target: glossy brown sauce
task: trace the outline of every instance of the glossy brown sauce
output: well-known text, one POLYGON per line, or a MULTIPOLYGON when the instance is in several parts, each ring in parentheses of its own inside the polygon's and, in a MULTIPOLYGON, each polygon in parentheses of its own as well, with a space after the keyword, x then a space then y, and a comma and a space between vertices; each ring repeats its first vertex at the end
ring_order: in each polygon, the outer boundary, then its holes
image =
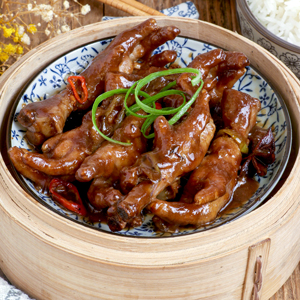
POLYGON ((232 199, 229 203, 220 213, 221 215, 223 214, 227 214, 232 212, 236 209, 243 206, 254 194, 257 190, 259 186, 258 182, 252 178, 247 178, 239 181, 238 182, 234 191, 232 199))
MULTIPOLYGON (((232 199, 226 207, 219 213, 219 217, 225 214, 229 214, 238 208, 243 206, 253 195, 257 190, 259 186, 258 182, 252 178, 247 178, 242 180, 238 181, 232 199)), ((106 210, 101 211, 97 211, 93 209, 89 204, 87 217, 89 218, 90 222, 98 222, 107 223, 107 219, 106 210)), ((156 223, 157 228, 156 229, 162 232, 167 232, 172 233, 178 232, 179 228, 178 224, 170 224, 166 222, 161 220, 160 222, 156 223)), ((195 228, 192 226, 185 226, 184 229, 191 228, 195 228)), ((206 224, 209 225, 210 223, 206 224)))
MULTIPOLYGON (((238 181, 233 195, 232 199, 226 207, 219 213, 219 217, 225 214, 230 214, 236 209, 243 206, 253 195, 259 187, 259 183, 252 178, 246 178, 238 181)), ((107 219, 106 210, 99 211, 94 209, 88 202, 86 198, 86 188, 88 187, 81 183, 79 187, 79 190, 86 207, 87 207, 87 216, 90 222, 94 223, 99 222, 107 223, 107 219)), ((168 227, 168 232, 174 232, 178 231, 178 225, 174 224, 175 225, 164 223, 163 225, 168 227)), ((75 200, 73 195, 69 194, 67 199, 75 200)), ((165 232, 167 228, 156 228, 159 230, 165 232)), ((179 192, 176 198, 179 199, 182 192, 179 192)))

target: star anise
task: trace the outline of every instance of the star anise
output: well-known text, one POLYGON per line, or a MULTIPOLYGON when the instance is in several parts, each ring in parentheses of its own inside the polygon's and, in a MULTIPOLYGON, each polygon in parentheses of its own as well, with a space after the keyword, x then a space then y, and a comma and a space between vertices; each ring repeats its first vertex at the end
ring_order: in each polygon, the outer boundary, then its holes
POLYGON ((249 138, 251 146, 250 148, 251 150, 250 154, 245 158, 241 170, 240 175, 244 177, 245 176, 249 176, 252 171, 254 167, 254 172, 261 176, 265 176, 267 172, 268 165, 275 161, 275 142, 273 134, 271 128, 268 130, 266 130, 256 126, 251 132, 249 138))

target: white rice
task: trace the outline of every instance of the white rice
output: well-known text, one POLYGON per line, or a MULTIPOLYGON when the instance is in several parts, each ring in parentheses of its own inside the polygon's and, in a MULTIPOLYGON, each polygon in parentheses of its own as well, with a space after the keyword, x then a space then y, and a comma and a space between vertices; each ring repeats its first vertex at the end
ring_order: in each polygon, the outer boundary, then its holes
POLYGON ((247 0, 250 9, 259 22, 267 28, 271 32, 281 38, 295 45, 300 46, 300 0, 247 0))

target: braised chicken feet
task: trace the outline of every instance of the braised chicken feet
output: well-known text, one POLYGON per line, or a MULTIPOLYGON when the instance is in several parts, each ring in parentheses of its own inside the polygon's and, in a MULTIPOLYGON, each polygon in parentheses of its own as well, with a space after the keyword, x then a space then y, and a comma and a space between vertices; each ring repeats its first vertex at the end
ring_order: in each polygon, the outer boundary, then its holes
POLYGON ((206 90, 202 90, 195 102, 194 107, 184 121, 175 126, 171 126, 164 117, 160 116, 155 120, 154 125, 155 138, 154 142, 155 146, 154 150, 143 154, 132 167, 124 169, 121 176, 121 186, 129 187, 133 182, 134 186, 125 199, 117 203, 108 209, 108 223, 112 231, 120 230, 125 227, 127 223, 136 216, 140 215, 141 211, 167 187, 181 176, 193 170, 200 163, 204 156, 214 133, 215 128, 211 119, 209 109, 209 96, 206 90), (130 178, 130 183, 125 181, 130 178), (201 139, 202 134, 206 137, 201 139), (205 142, 203 146, 201 142, 205 142), (127 176, 128 173, 132 175, 127 176))
MULTIPOLYGON (((104 84, 105 74, 109 72, 122 72, 127 74, 131 74, 139 59, 148 59, 155 48, 169 39, 173 39, 179 34, 179 30, 173 26, 159 28, 154 19, 149 19, 131 29, 125 31, 118 35, 109 45, 106 49, 97 55, 90 65, 80 75, 85 79, 87 91, 87 101, 83 104, 76 101, 70 84, 68 84, 64 90, 57 94, 43 101, 30 103, 21 110, 18 116, 18 122, 27 129, 27 139, 34 145, 41 145, 46 139, 62 132, 67 118, 73 110, 83 110, 89 108, 93 103, 96 97, 103 92, 104 84)), ((78 95, 82 95, 83 91, 79 84, 75 82, 75 87, 78 95)))
MULTIPOLYGON (((147 208, 156 216, 154 220, 158 228, 170 228, 170 223, 176 227, 190 225, 198 226, 206 224, 213 221, 222 208, 230 201, 237 181, 238 173, 242 158, 241 150, 234 138, 225 135, 216 138, 213 142, 207 154, 197 169, 193 171, 184 189, 183 193, 179 202, 168 202, 155 199, 147 208)), ((260 108, 260 104, 259 100, 241 92, 230 89, 224 91, 221 105, 223 118, 225 127, 237 132, 246 140, 250 131, 256 123, 256 116, 260 108)))

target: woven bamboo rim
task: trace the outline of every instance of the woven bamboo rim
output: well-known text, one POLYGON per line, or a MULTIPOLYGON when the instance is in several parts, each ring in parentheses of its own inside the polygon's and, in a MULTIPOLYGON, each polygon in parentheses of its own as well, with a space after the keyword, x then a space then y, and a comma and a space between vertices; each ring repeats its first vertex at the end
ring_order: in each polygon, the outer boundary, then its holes
MULTIPOLYGON (((66 219, 47 209, 30 196, 16 183, 5 162, 5 153, 1 153, 0 168, 0 266, 10 281, 36 299, 149 299, 241 299, 245 281, 249 247, 267 238, 271 240, 270 250, 264 278, 264 285, 262 299, 267 299, 275 293, 290 275, 300 260, 298 229, 300 225, 300 192, 297 180, 300 176, 299 149, 299 131, 294 130, 293 135, 294 140, 295 158, 289 175, 275 195, 261 207, 247 215, 233 222, 212 230, 191 235, 162 239, 136 239, 104 233, 80 225, 66 219)), ((35 48, 16 63, 1 77, 0 90, 1 147, 5 143, 4 134, 8 110, 27 81, 52 61, 66 52, 96 40, 112 36, 143 21, 146 17, 136 17, 94 24, 72 31, 65 35, 59 36, 35 48)), ((208 23, 182 18, 156 17, 160 25, 177 25, 181 30, 181 35, 191 38, 199 39, 226 49, 242 51, 249 57, 253 65, 264 77, 268 79, 285 100, 291 116, 293 128, 300 128, 300 110, 299 106, 300 84, 286 67, 259 46, 237 34, 208 23)))

